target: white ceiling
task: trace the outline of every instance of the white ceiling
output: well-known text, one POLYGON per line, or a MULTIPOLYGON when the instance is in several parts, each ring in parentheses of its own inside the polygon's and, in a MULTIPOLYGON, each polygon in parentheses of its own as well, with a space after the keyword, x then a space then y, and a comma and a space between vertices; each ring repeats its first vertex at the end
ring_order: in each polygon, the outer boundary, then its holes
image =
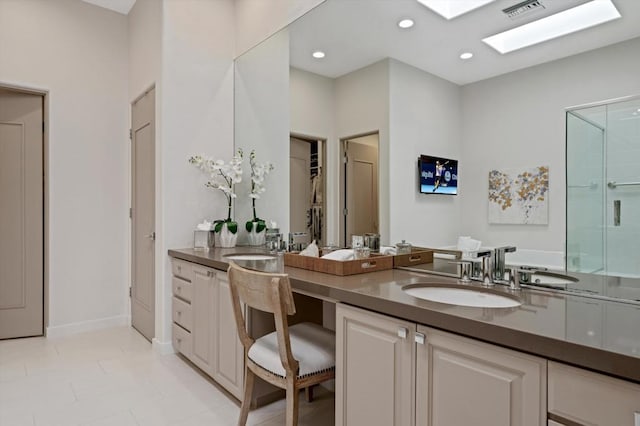
POLYGON ((137 0, 82 0, 88 3, 114 11, 122 14, 127 15, 137 0))
POLYGON ((448 21, 414 0, 329 0, 290 25, 292 66, 333 78, 343 75, 388 57, 394 58, 461 85, 576 54, 640 36, 640 0, 613 0, 622 18, 550 41, 502 55, 481 41, 485 37, 495 34, 586 2, 587 0, 541 0, 546 9, 512 20, 502 13, 502 9, 517 4, 522 0, 499 0, 448 21), (415 21, 414 27, 408 30, 399 29, 396 22, 408 17, 415 21), (318 49, 327 52, 323 60, 312 59, 311 53, 318 49), (459 60, 459 55, 466 51, 474 52, 474 57, 466 61, 459 60))

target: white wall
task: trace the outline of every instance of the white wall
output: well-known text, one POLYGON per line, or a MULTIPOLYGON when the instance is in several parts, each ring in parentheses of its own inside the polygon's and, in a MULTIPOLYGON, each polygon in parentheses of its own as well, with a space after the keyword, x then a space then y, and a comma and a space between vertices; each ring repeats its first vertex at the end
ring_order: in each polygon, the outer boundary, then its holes
POLYGON ((275 221, 285 236, 289 231, 289 133, 290 129, 289 102, 289 37, 287 31, 281 31, 245 54, 236 60, 235 81, 235 147, 244 149, 246 162, 244 167, 245 175, 242 183, 236 186, 237 199, 235 203, 234 216, 241 231, 239 243, 246 241, 245 222, 252 219, 251 201, 248 195, 250 191, 250 171, 248 163, 249 152, 255 148, 257 163, 272 162, 274 169, 267 178, 265 185, 266 191, 256 202, 256 212, 259 218, 270 221, 275 221))
MULTIPOLYGON (((296 134, 310 137, 314 139, 325 139, 327 143, 327 152, 333 153, 330 162, 325 161, 323 172, 332 190, 327 193, 330 197, 327 201, 327 211, 335 211, 339 210, 338 199, 333 193, 336 189, 339 171, 335 156, 336 149, 339 155, 339 141, 335 135, 335 87, 334 79, 329 78, 295 68, 290 68, 290 103, 291 132, 296 134)), ((339 216, 325 213, 325 225, 327 232, 327 241, 323 242, 336 244, 339 240, 338 232, 339 228, 338 220, 339 216)))
MULTIPOLYGON (((379 230, 382 244, 390 244, 390 233, 389 203, 385 201, 390 199, 389 178, 389 162, 384 159, 389 158, 390 147, 389 112, 389 94, 390 60, 383 60, 340 77, 335 80, 335 133, 338 140, 375 131, 379 131, 379 230)), ((338 143, 327 145, 327 213, 335 215, 332 219, 328 217, 327 222, 339 223, 341 215, 339 204, 340 183, 339 179, 340 147, 338 143)), ((339 241, 336 236, 333 241, 339 241)))
POLYGON ((462 90, 463 118, 462 160, 460 172, 462 211, 461 232, 476 237, 488 245, 513 244, 521 248, 550 251, 563 255, 565 236, 565 107, 640 93, 640 79, 637 74, 640 67, 640 38, 464 86, 462 90), (490 169, 518 168, 538 165, 550 165, 549 222, 548 226, 488 225, 487 210, 488 173, 490 169))
POLYGON ((236 40, 235 55, 239 56, 280 30, 315 7, 324 2, 325 0, 235 0, 235 16, 236 40))
MULTIPOLYGON (((421 154, 457 159, 461 156, 462 123, 460 117, 462 108, 460 87, 453 83, 396 60, 390 60, 390 107, 389 182, 390 230, 391 244, 404 239, 415 245, 434 247, 455 245, 460 231, 460 205, 469 192, 463 180, 457 196, 421 194, 419 190, 417 160, 421 154)), ((466 168, 466 162, 461 160, 458 167, 466 168)))
POLYGON ((128 282, 127 272, 128 210, 128 127, 127 20, 125 16, 83 2, 67 0, 61 1, 0 1, 0 82, 49 90, 49 168, 47 177, 49 185, 49 332, 52 336, 81 322, 103 319, 105 323, 123 322, 126 316, 124 298, 128 282))
POLYGON ((204 187, 205 176, 186 161, 192 155, 201 153, 229 159, 233 151, 233 0, 210 2, 195 0, 165 1, 163 6, 161 101, 161 128, 162 142, 160 147, 161 191, 161 222, 156 224, 158 237, 156 247, 162 262, 162 272, 156 285, 156 341, 167 344, 171 337, 171 268, 167 249, 192 247, 194 226, 203 220, 226 216, 226 203, 222 195, 204 187))
MULTIPOLYGON (((129 53, 128 57, 129 73, 129 100, 133 101, 152 85, 160 80, 161 69, 162 33, 162 2, 155 0, 137 0, 128 15, 128 33, 129 53)), ((156 86, 156 100, 159 96, 158 92, 160 88, 156 86)))

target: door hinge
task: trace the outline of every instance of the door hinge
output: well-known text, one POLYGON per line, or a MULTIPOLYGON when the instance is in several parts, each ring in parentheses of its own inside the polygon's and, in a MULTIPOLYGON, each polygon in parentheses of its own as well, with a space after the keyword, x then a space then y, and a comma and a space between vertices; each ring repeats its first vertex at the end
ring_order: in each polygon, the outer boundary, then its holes
POLYGON ((132 208, 129 208, 129 218, 132 219, 132 208))
POLYGON ((346 216, 348 215, 348 209, 344 208, 346 209, 343 209, 343 215, 346 216))
POLYGON ((131 299, 132 295, 132 288, 130 285, 129 290, 129 296, 131 299))
POLYGON ((132 140, 132 130, 130 127, 129 132, 129 139, 132 140))
POLYGON ((44 134, 45 130, 45 123, 43 120, 42 125, 42 131, 44 134))
POLYGON ((346 164, 348 163, 348 157, 345 155, 343 158, 343 163, 346 164))

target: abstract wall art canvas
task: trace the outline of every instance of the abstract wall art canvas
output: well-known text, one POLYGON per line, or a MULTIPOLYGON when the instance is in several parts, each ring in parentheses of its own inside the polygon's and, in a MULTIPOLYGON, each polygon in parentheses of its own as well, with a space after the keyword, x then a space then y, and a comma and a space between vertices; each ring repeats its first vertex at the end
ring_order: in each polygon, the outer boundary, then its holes
POLYGON ((490 170, 489 175, 489 204, 488 218, 490 224, 515 224, 548 225, 548 210, 549 166, 539 166, 518 170, 490 170))

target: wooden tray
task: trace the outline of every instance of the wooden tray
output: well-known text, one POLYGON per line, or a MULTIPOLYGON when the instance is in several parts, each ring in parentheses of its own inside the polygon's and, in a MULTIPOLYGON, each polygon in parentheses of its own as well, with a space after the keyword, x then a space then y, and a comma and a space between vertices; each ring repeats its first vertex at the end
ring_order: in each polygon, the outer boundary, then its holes
POLYGON ((433 250, 431 249, 416 247, 412 247, 412 252, 409 254, 402 254, 393 256, 393 268, 402 267, 408 267, 426 263, 433 263, 433 250))
POLYGON ((284 253, 284 265, 334 275, 343 276, 373 272, 392 269, 394 265, 393 256, 387 256, 376 254, 371 254, 370 258, 345 261, 341 261, 304 256, 294 253, 284 253))

